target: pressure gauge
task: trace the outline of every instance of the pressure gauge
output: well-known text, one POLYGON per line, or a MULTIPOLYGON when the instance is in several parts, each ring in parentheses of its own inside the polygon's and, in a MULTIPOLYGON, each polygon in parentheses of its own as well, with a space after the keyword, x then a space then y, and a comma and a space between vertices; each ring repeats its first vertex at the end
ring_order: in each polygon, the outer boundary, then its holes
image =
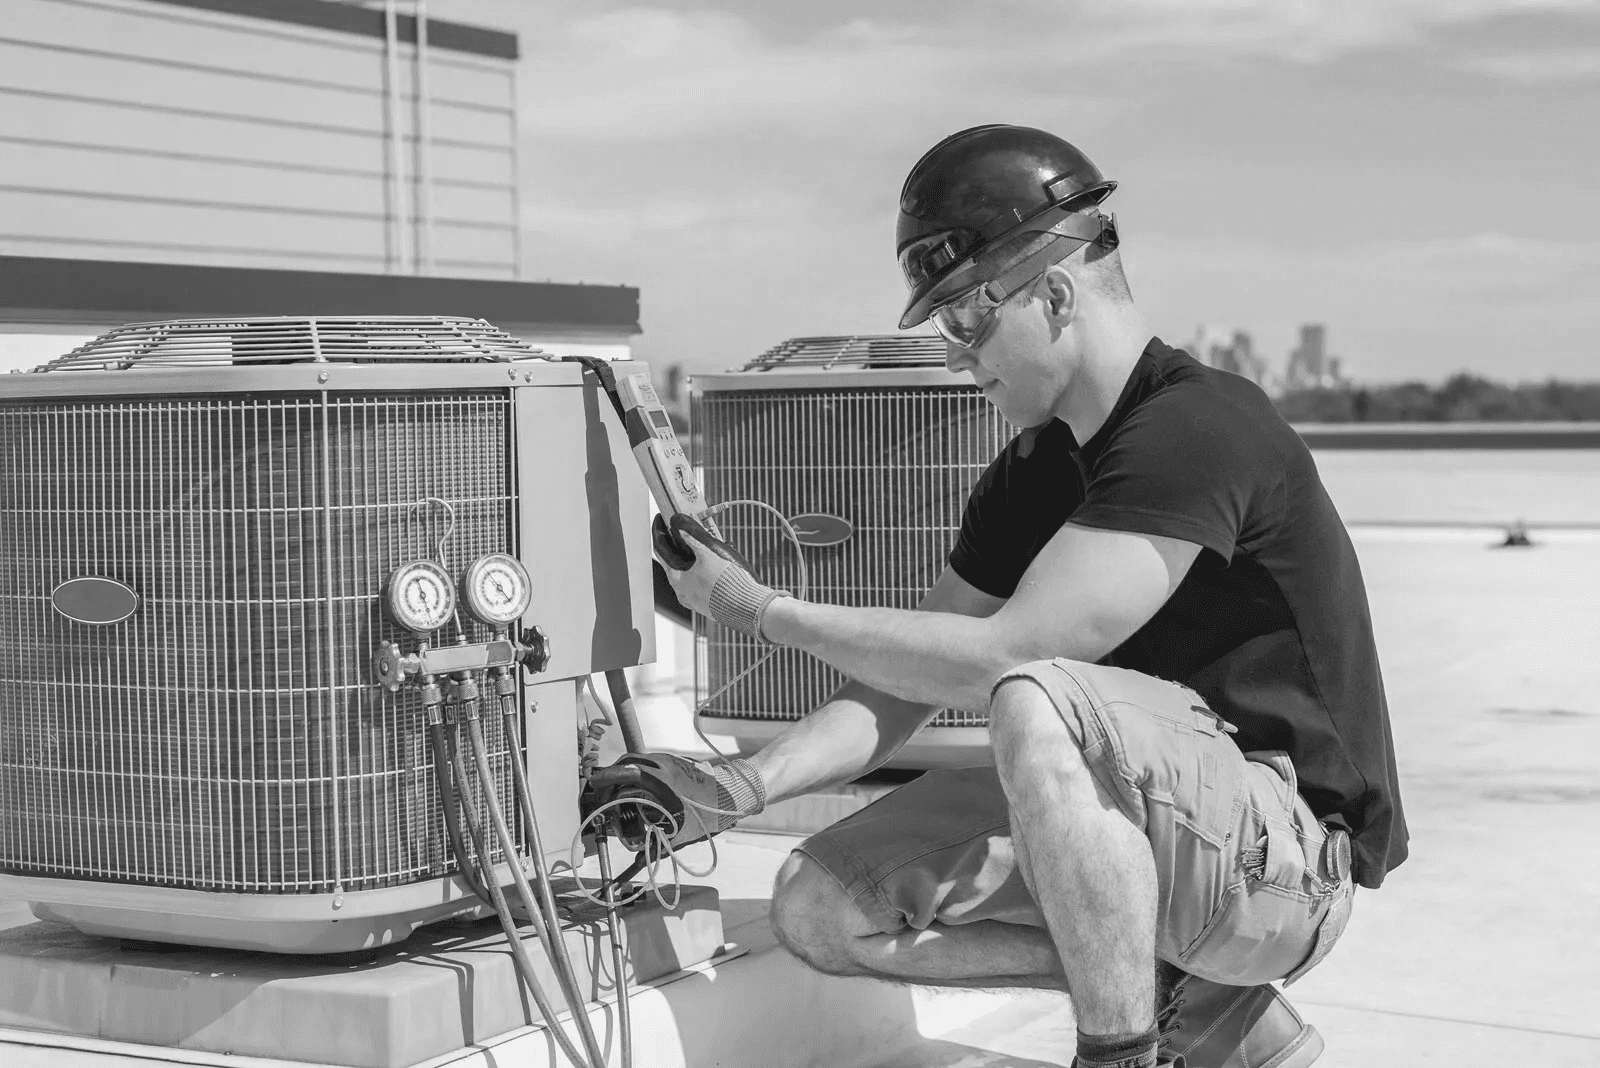
POLYGON ((401 625, 418 634, 428 634, 437 630, 450 620, 455 610, 455 591, 449 574, 439 565, 431 561, 419 560, 403 564, 391 574, 386 592, 387 606, 394 619, 401 625))
POLYGON ((494 627, 504 627, 518 619, 525 613, 531 600, 531 582, 527 571, 517 559, 505 553, 494 553, 480 558, 467 569, 462 580, 462 595, 468 609, 475 618, 494 627))

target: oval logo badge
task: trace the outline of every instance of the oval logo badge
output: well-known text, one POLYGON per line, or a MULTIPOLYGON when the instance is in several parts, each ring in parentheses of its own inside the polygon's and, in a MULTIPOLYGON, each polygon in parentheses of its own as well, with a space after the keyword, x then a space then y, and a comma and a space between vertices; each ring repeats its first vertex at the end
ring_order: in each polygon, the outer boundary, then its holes
POLYGON ((801 544, 813 547, 826 547, 840 544, 849 539, 855 530, 847 519, 823 513, 810 513, 792 517, 790 523, 801 544))
POLYGON ((69 580, 58 585, 51 594, 51 602, 56 611, 74 621, 87 624, 106 625, 117 623, 129 618, 139 607, 139 597, 133 590, 115 580, 98 577, 82 577, 69 580))

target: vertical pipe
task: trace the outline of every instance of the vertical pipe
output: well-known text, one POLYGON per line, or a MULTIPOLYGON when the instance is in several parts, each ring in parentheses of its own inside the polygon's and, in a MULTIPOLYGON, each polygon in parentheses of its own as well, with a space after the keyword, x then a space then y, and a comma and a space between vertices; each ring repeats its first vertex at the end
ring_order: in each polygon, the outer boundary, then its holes
POLYGON ((385 109, 387 125, 387 143, 390 172, 389 186, 392 191, 391 207, 394 214, 390 224, 395 261, 390 273, 405 273, 410 257, 407 238, 407 212, 402 167, 398 73, 398 37, 396 0, 385 0, 385 58, 386 70, 385 109))
POLYGON ((415 0, 416 40, 415 62, 416 72, 416 110, 418 182, 417 274, 433 274, 433 218, 431 140, 431 96, 429 80, 429 51, 427 9, 426 0, 415 0))
POLYGON ((520 135, 519 114, 519 82, 516 65, 512 64, 510 73, 511 91, 512 132, 511 155, 511 203, 512 215, 511 224, 513 259, 512 279, 520 279, 523 273, 521 216, 520 207, 520 174, 521 158, 519 150, 520 135))

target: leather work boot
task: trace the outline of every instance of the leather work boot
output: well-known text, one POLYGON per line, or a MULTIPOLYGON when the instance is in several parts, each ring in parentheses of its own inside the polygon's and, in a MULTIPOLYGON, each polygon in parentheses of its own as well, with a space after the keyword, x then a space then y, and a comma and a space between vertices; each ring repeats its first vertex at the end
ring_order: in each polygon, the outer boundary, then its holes
POLYGON ((1324 1049, 1323 1039, 1313 1026, 1305 1023, 1284 996, 1271 984, 1248 987, 1226 986, 1192 975, 1162 961, 1158 970, 1158 1022, 1163 1038, 1163 1051, 1181 1056, 1189 1068, 1304 1068, 1314 1062, 1324 1049))

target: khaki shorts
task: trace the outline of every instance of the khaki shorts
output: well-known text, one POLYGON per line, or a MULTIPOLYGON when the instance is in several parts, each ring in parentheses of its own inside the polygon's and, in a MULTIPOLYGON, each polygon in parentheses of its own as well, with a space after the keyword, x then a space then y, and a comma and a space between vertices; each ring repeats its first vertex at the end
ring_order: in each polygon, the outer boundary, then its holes
MULTIPOLYGON (((1298 794, 1295 769, 1282 751, 1241 753, 1222 723, 1193 691, 1136 672, 1060 659, 1026 664, 1000 679, 1026 678, 1040 685, 1083 745, 1084 762, 1151 844, 1159 886, 1156 956, 1211 981, 1245 987, 1284 978, 1291 983, 1324 959, 1348 921, 1354 886, 1347 870, 1339 879, 1328 832, 1298 794)), ((930 772, 802 843, 799 849, 834 875, 864 915, 886 933, 984 920, 1043 927, 1045 922, 1014 861, 1006 800, 993 767, 930 772)))

